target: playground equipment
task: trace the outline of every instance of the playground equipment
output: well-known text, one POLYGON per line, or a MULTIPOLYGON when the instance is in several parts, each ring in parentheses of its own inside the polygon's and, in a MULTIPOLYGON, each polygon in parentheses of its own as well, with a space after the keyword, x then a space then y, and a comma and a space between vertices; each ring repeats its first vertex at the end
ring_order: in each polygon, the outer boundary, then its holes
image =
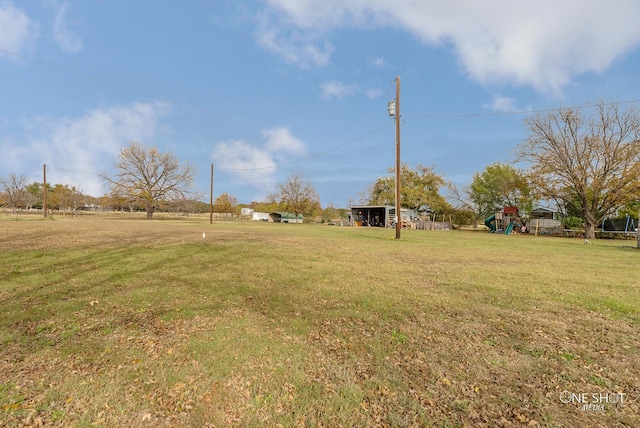
POLYGON ((499 212, 485 219, 485 224, 489 229, 489 233, 498 233, 511 234, 516 226, 520 227, 524 226, 526 227, 525 223, 519 215, 518 208, 513 206, 505 206, 502 212, 499 212))
POLYGON ((625 218, 607 219, 602 222, 598 230, 596 230, 596 236, 599 238, 627 239, 636 235, 636 240, 639 232, 636 222, 628 213, 625 218))
POLYGON ((626 234, 636 232, 638 229, 635 224, 634 220, 628 213, 625 218, 613 219, 607 219, 602 222, 600 226, 602 232, 611 232, 622 233, 626 234))

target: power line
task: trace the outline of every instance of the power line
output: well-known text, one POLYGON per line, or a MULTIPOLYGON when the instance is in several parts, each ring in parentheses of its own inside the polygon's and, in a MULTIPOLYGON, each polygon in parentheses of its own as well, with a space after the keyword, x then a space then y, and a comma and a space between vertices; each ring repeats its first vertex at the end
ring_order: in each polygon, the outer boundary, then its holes
MULTIPOLYGON (((323 156, 339 149, 355 143, 375 134, 388 127, 391 126, 391 122, 363 134, 344 143, 332 147, 328 149, 309 156, 286 162, 283 162, 272 166, 248 168, 218 168, 218 170, 225 171, 256 171, 272 169, 276 169, 286 165, 290 165, 302 162, 323 156)), ((100 176, 101 174, 93 172, 73 170, 53 167, 50 166, 49 169, 54 171, 100 176)))
POLYGON ((218 168, 219 170, 228 171, 255 171, 272 169, 276 169, 283 166, 290 165, 298 163, 319 157, 359 141, 379 132, 384 129, 392 125, 389 122, 388 124, 381 126, 362 135, 339 145, 333 147, 321 152, 316 153, 312 155, 287 162, 283 162, 272 166, 249 168, 218 168))
MULTIPOLYGON (((120 89, 134 94, 158 98, 156 95, 140 91, 132 87, 81 72, 49 62, 0 48, 0 52, 69 74, 104 85, 120 89)), ((474 113, 452 114, 402 114, 407 118, 416 118, 439 119, 461 118, 492 117, 536 114, 559 111, 569 109, 592 108, 596 106, 587 104, 582 106, 563 107, 543 109, 536 109, 508 112, 474 113)), ((359 141, 382 130, 391 124, 386 124, 351 140, 310 156, 266 167, 244 168, 218 168, 224 171, 254 171, 274 169, 287 165, 291 165, 319 157, 359 141)), ((615 101, 602 104, 604 105, 612 105, 631 104, 640 102, 640 98, 631 100, 615 101)), ((83 174, 100 175, 100 174, 89 172, 65 170, 58 170, 60 171, 83 174)), ((197 110, 203 110, 198 106, 182 102, 178 102, 177 104, 191 107, 197 110)))
POLYGON ((50 170, 61 172, 74 173, 78 174, 93 175, 98 176, 102 175, 100 173, 83 171, 71 170, 53 167, 49 165, 48 168, 50 170))
MULTIPOLYGON (((582 106, 576 106, 560 107, 544 109, 535 109, 518 111, 506 112, 474 113, 448 114, 402 114, 406 117, 421 118, 435 118, 437 119, 442 118, 446 119, 451 118, 463 118, 486 117, 511 116, 520 115, 527 115, 545 113, 554 112, 572 109, 593 108, 597 105, 587 104, 582 106)), ((601 104, 603 105, 608 106, 616 105, 639 103, 640 99, 631 99, 633 100, 615 101, 601 104)))

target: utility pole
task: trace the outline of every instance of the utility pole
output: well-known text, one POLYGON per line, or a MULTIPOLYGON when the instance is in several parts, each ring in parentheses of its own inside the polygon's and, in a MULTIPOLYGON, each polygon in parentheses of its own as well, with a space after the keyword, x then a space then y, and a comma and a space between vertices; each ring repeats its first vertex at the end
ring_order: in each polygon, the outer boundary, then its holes
POLYGON ((212 162, 211 166, 210 185, 210 224, 212 224, 213 218, 213 197, 214 169, 214 165, 212 162))
POLYGON ((400 239, 402 220, 401 212, 400 181, 400 171, 401 167, 400 154, 400 117, 401 119, 400 110, 400 75, 395 78, 396 84, 395 114, 396 145, 396 155, 395 178, 395 183, 396 187, 395 191, 396 195, 396 215, 397 217, 395 239, 400 239))
POLYGON ((43 209, 44 217, 47 218, 47 193, 46 172, 46 164, 43 164, 43 209))

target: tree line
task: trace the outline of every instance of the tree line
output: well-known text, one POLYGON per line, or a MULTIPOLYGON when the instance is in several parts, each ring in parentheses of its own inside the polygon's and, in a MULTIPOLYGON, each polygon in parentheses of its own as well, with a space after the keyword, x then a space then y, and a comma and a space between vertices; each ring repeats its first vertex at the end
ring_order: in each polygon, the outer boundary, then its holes
MULTIPOLYGON (((43 208, 44 198, 44 184, 35 182, 29 183, 28 178, 23 175, 12 174, 7 177, 0 177, 0 205, 7 205, 14 213, 19 209, 32 210, 36 209, 39 210, 43 208)), ((93 203, 96 199, 84 194, 81 190, 74 186, 59 184, 46 184, 46 192, 48 196, 48 200, 47 204, 50 209, 65 210, 76 210, 84 205, 93 203)))
MULTIPOLYGON (((138 200, 123 197, 113 193, 97 197, 86 194, 82 189, 75 186, 46 183, 46 202, 48 210, 77 212, 83 210, 92 210, 105 209, 136 212, 145 212, 145 204, 138 200)), ((27 176, 12 174, 7 177, 0 177, 0 207, 8 207, 14 215, 18 210, 33 211, 41 211, 44 207, 44 184, 39 182, 29 182, 27 176)), ((157 203, 161 210, 167 212, 209 212, 209 205, 197 200, 164 200, 157 203)))
MULTIPOLYGON (((506 206, 517 206, 526 218, 535 204, 550 204, 561 214, 566 228, 584 228, 586 239, 595 238, 595 229, 608 217, 622 217, 629 216, 637 221, 640 208, 640 114, 636 108, 601 102, 592 107, 576 108, 563 108, 527 118, 525 123, 530 135, 517 149, 513 164, 495 163, 474 174, 471 184, 461 187, 449 183, 432 169, 418 164, 414 170, 404 163, 400 168, 402 206, 432 213, 450 214, 458 224, 477 224, 484 217, 500 211, 506 206), (441 194, 444 189, 446 197, 441 194)), ((395 191, 393 175, 378 179, 371 187, 365 201, 376 204, 393 204, 395 191)))
MULTIPOLYGON (((595 237, 595 229, 606 217, 628 214, 637 219, 640 202, 640 115, 636 107, 602 102, 585 108, 564 108, 528 117, 524 123, 530 134, 518 148, 512 164, 495 163, 474 174, 471 184, 461 187, 450 184, 430 166, 401 164, 401 205, 436 217, 442 215, 452 219, 456 224, 477 224, 483 217, 499 211, 505 206, 517 206, 526 216, 535 204, 552 204, 562 215, 567 227, 584 227, 586 239, 595 237)), ((155 148, 133 142, 121 149, 115 165, 116 175, 101 177, 110 186, 110 194, 98 199, 98 203, 144 210, 150 220, 157 210, 205 210, 206 205, 200 201, 203 196, 191 191, 195 170, 189 163, 181 163, 172 153, 161 153, 155 148)), ((284 211, 313 217, 345 214, 332 207, 322 208, 315 187, 300 174, 292 174, 262 203, 252 203, 251 207, 271 211, 284 211)), ((42 184, 28 183, 23 175, 0 178, 0 203, 13 207, 38 207, 42 184)), ((389 175, 378 178, 360 198, 360 204, 393 205, 395 200, 395 170, 390 168, 389 175)), ((77 209, 86 196, 76 187, 55 185, 50 188, 51 206, 77 209)), ((241 206, 232 195, 225 193, 218 196, 214 205, 214 212, 238 213, 241 206)))

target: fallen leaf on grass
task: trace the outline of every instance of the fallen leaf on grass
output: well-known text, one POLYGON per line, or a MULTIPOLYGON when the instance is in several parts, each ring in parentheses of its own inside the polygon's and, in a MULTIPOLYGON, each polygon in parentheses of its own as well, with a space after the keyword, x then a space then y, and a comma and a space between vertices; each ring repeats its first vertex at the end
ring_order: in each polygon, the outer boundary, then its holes
POLYGON ((439 383, 449 386, 451 385, 451 381, 447 378, 445 377, 441 379, 440 378, 439 383))

